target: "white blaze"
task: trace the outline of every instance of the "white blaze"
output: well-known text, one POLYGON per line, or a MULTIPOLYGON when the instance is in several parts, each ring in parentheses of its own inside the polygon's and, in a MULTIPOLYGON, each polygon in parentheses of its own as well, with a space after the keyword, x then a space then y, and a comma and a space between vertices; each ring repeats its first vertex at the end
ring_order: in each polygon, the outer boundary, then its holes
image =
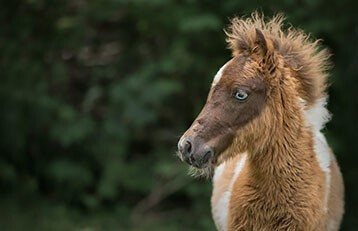
POLYGON ((230 61, 229 61, 223 65, 216 74, 213 80, 212 85, 213 86, 215 86, 220 80, 222 76, 223 72, 223 71, 226 66, 230 61))

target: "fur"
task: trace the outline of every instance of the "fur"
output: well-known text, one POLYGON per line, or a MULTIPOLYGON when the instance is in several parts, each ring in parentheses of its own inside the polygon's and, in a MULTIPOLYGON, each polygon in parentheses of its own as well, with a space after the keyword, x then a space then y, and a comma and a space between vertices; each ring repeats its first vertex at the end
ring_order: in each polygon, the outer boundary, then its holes
POLYGON ((265 34, 266 38, 270 40, 275 51, 283 60, 286 66, 290 67, 293 73, 299 80, 299 88, 300 94, 310 107, 319 99, 325 97, 325 92, 329 68, 331 67, 329 60, 330 55, 327 49, 320 48, 320 40, 311 40, 309 35, 298 29, 290 27, 286 30, 283 30, 284 15, 280 14, 275 16, 266 22, 264 16, 256 12, 250 17, 246 18, 236 18, 232 19, 232 23, 226 31, 229 47, 232 51, 234 56, 244 52, 249 52, 256 46, 255 41, 256 38, 255 29, 259 29, 265 34))
POLYGON ((213 166, 217 166, 213 180, 212 210, 215 222, 220 231, 243 231, 247 230, 272 231, 286 230, 319 231, 338 231, 344 211, 344 189, 342 177, 336 160, 321 131, 330 116, 325 106, 327 97, 326 91, 329 62, 329 54, 327 50, 320 47, 319 40, 313 40, 302 31, 294 28, 283 29, 284 16, 278 15, 266 21, 263 15, 255 13, 249 18, 234 18, 226 32, 228 36, 227 40, 234 57, 220 69, 213 82, 206 104, 191 126, 180 139, 179 146, 181 159, 193 158, 199 168, 199 172, 211 174, 213 166), (234 97, 238 90, 247 92, 248 98, 241 101, 234 97), (208 150, 213 155, 202 164, 203 156, 208 150))

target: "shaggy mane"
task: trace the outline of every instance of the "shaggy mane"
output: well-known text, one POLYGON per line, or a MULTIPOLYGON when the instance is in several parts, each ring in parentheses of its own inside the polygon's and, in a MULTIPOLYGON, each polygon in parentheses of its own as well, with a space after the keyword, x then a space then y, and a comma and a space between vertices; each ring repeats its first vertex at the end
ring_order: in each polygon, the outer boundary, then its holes
POLYGON ((300 84, 299 93, 306 103, 308 108, 315 104, 319 99, 326 98, 326 84, 328 75, 327 72, 330 66, 329 59, 330 55, 327 49, 320 48, 320 40, 312 40, 309 35, 305 34, 302 30, 296 29, 290 26, 287 30, 283 28, 283 23, 285 18, 281 13, 266 21, 262 13, 254 12, 251 17, 243 18, 232 18, 231 24, 225 32, 227 35, 227 41, 234 56, 252 50, 255 46, 256 35, 255 30, 257 29, 261 30, 267 40, 271 41, 273 46, 274 52, 278 57, 282 58, 286 67, 290 68, 292 76, 298 79, 300 84))

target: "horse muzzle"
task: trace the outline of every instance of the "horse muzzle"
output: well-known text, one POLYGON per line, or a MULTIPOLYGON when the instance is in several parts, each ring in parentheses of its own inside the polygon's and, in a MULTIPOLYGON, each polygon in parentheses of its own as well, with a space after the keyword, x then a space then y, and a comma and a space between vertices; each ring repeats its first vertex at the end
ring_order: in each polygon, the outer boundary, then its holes
POLYGON ((196 136, 192 136, 187 138, 183 137, 179 140, 178 145, 179 154, 181 159, 190 165, 191 165, 197 168, 205 168, 211 165, 214 155, 214 150, 204 142, 204 140, 196 136))

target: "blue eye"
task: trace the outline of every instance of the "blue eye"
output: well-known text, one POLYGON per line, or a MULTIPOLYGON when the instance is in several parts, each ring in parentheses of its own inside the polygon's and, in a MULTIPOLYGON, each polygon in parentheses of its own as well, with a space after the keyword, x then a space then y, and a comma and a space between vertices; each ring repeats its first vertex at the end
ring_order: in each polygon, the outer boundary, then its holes
POLYGON ((236 99, 240 101, 244 101, 248 98, 249 94, 245 91, 241 89, 237 90, 234 94, 235 99, 236 99))

